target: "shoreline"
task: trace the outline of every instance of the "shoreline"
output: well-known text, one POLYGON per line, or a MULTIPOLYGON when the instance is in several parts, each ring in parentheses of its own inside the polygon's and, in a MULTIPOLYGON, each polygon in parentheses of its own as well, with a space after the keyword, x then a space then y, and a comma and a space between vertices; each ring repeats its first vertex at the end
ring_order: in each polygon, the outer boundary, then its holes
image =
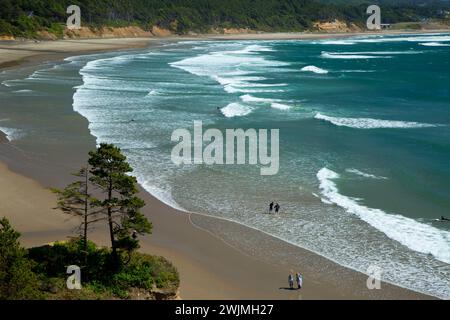
POLYGON ((59 60, 65 57, 76 54, 76 55, 143 48, 154 42, 186 41, 193 40, 294 40, 310 40, 331 39, 336 38, 340 39, 357 36, 395 35, 404 34, 426 34, 444 32, 450 32, 450 29, 437 29, 435 30, 386 30, 375 32, 372 31, 339 33, 303 32, 263 33, 221 34, 206 34, 183 36, 176 35, 165 37, 151 37, 143 38, 139 37, 125 38, 98 38, 82 39, 34 41, 30 40, 20 41, 16 40, 10 41, 0 41, 0 70, 14 68, 26 64, 36 64, 45 60, 59 60))
MULTIPOLYGON (((148 238, 142 239, 142 251, 165 256, 175 264, 180 271, 181 281, 181 297, 186 299, 351 299, 428 299, 432 297, 383 282, 383 290, 369 290, 365 287, 367 276, 361 273, 339 265, 323 257, 257 230, 219 218, 184 212, 171 208, 143 190, 142 195, 148 205, 144 211, 154 225, 154 233, 148 238), (310 284, 299 292, 279 289, 285 285, 287 274, 299 270, 310 284), (262 256, 265 250, 275 249, 302 259, 295 268, 262 256), (247 243, 243 246, 239 243, 232 243, 233 239, 222 239, 233 233, 245 234, 247 243), (211 287, 218 288, 219 292, 211 292, 211 287), (252 244, 260 244, 260 247, 252 248, 252 244), (339 274, 339 279, 333 275, 339 274)), ((27 169, 22 168, 24 159, 17 159, 24 156, 16 154, 10 158, 0 157, 0 162, 6 162, 11 170, 0 167, 1 171, 11 173, 16 181, 20 181, 19 175, 29 176, 38 182, 40 186, 34 185, 34 190, 55 181, 59 179, 57 171, 53 173, 45 173, 40 177, 35 172, 34 164, 27 169), (20 173, 16 177, 11 171, 20 173)), ((27 221, 22 228, 23 240, 27 246, 41 244, 68 236, 68 224, 61 223, 49 230, 37 230, 27 221)), ((63 56, 52 56, 55 60, 88 52, 117 51, 116 49, 94 49, 87 51, 59 53, 63 56)), ((49 57, 36 55, 26 63, 38 64, 49 57)), ((105 243, 105 232, 95 235, 94 240, 100 244, 105 243)), ((85 143, 85 147, 93 149, 92 140, 85 143)), ((75 162, 81 164, 88 152, 75 162)), ((122 47, 119 49, 132 49, 137 47, 122 47)), ((177 38, 174 40, 188 40, 185 38, 177 38)), ((4 143, 3 147, 14 144, 4 143)), ((69 172, 64 172, 67 180, 69 172)), ((80 114, 73 111, 80 119, 80 114)), ((157 41, 165 41, 158 37, 157 41)), ((88 130, 87 125, 83 130, 88 130)), ((86 124, 84 117, 82 122, 86 124)))

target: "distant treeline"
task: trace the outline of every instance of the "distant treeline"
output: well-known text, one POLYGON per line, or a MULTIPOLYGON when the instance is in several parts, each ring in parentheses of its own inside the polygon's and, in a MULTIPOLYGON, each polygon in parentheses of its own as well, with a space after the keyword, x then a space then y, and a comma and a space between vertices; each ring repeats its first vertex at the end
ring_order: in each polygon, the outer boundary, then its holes
MULTIPOLYGON (((36 36, 36 32, 43 30, 62 36, 64 24, 67 19, 66 8, 72 4, 80 6, 83 24, 94 28, 104 26, 116 27, 135 25, 149 31, 154 25, 169 29, 175 33, 184 34, 190 31, 197 32, 205 32, 219 28, 247 28, 263 31, 299 31, 312 28, 315 21, 330 21, 336 19, 355 23, 362 26, 367 18, 365 11, 369 2, 361 0, 340 1, 320 0, 0 0, 0 34, 27 37, 36 36)), ((383 20, 389 23, 412 21, 419 21, 426 18, 442 18, 445 14, 442 9, 447 2, 432 1, 427 5, 417 5, 416 1, 395 1, 390 2, 381 0, 383 20)))

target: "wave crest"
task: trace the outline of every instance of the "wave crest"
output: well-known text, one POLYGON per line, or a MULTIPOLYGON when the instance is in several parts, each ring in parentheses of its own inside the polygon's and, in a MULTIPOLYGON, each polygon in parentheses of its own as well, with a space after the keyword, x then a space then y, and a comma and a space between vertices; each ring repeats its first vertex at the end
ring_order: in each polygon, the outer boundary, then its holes
POLYGON ((400 128, 404 129, 417 128, 421 128, 436 127, 440 125, 434 124, 411 122, 390 120, 386 120, 366 118, 355 118, 333 117, 324 115, 318 112, 314 117, 316 119, 326 121, 331 123, 337 126, 343 126, 351 128, 360 129, 370 129, 393 128, 400 128))
POLYGON ((395 214, 389 214, 379 209, 370 208, 360 204, 357 199, 340 194, 334 180, 340 178, 339 174, 325 167, 316 174, 320 184, 319 187, 325 199, 341 207, 351 214, 354 214, 392 239, 413 250, 421 253, 433 255, 437 259, 446 263, 450 263, 450 236, 450 232, 438 229, 429 225, 421 223, 413 219, 395 214))
POLYGON ((225 107, 221 109, 220 110, 225 117, 229 118, 233 117, 244 116, 249 114, 253 111, 250 107, 237 103, 230 103, 225 107))
POLYGON ((301 71, 306 72, 312 72, 318 74, 328 74, 328 70, 323 69, 312 65, 311 66, 307 66, 302 68, 301 71))

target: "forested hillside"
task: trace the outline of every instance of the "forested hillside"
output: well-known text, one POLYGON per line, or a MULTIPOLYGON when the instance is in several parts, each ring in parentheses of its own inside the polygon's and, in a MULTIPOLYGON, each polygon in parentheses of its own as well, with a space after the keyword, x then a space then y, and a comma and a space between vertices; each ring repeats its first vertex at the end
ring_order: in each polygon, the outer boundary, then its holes
MULTIPOLYGON (((117 27, 134 25, 150 31, 154 25, 171 30, 173 33, 184 34, 190 31, 197 32, 208 32, 213 29, 228 28, 246 28, 263 31, 299 31, 313 28, 313 23, 319 21, 330 21, 337 19, 347 22, 352 22, 362 26, 367 16, 365 12, 367 5, 364 1, 355 0, 351 1, 303 0, 0 0, 0 35, 6 35, 32 37, 36 36, 37 31, 45 30, 62 37, 64 24, 67 18, 66 8, 72 4, 80 5, 83 25, 93 27, 108 26, 117 27)), ((412 4, 388 4, 384 0, 383 7, 383 17, 385 22, 416 21, 430 17, 437 18, 445 16, 439 5, 419 6, 412 4)))

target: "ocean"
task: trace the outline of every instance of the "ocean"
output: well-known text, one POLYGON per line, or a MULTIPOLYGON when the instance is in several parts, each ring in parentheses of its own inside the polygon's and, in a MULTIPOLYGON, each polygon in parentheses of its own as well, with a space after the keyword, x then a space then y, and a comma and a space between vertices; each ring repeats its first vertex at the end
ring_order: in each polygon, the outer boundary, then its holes
MULTIPOLYGON (((88 120, 91 134, 100 142, 114 143, 124 151, 134 169, 133 173, 144 188, 162 201, 178 209, 210 215, 244 224, 326 257, 344 266, 363 272, 371 266, 381 267, 383 280, 411 289, 450 300, 450 223, 437 221, 442 216, 450 217, 450 34, 362 36, 343 39, 262 41, 183 41, 126 53, 108 53, 67 58, 63 63, 51 63, 24 78, 12 79, 10 74, 2 74, 2 95, 19 96, 29 101, 46 94, 48 102, 55 87, 76 88, 72 108, 88 120), (175 143, 171 141, 172 131, 182 128, 192 130, 194 121, 199 121, 207 128, 280 129, 280 170, 276 176, 260 176, 260 165, 174 165, 170 156, 175 143), (279 202, 281 209, 278 215, 266 215, 270 201, 279 202)), ((26 140, 31 133, 45 136, 36 119, 24 116, 23 111, 12 108, 4 109, 0 105, 0 128, 13 141, 26 140)))

